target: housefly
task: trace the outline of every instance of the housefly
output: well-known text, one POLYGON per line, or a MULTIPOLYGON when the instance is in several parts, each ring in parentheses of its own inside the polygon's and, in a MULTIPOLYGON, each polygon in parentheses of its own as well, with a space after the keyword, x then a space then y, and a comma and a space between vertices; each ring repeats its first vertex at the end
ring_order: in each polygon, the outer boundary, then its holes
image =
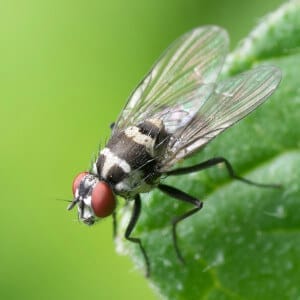
POLYGON ((173 198, 192 204, 195 207, 172 220, 172 233, 175 250, 179 260, 184 261, 177 243, 176 228, 179 222, 199 211, 202 207, 202 201, 176 188, 160 183, 160 177, 180 175, 195 172, 223 163, 226 167, 231 177, 257 186, 274 186, 255 183, 237 175, 228 161, 222 157, 215 157, 193 166, 176 169, 171 169, 177 162, 199 150, 219 134, 244 117, 265 101, 276 90, 281 78, 281 71, 272 65, 261 66, 222 81, 217 80, 227 54, 229 41, 226 30, 215 26, 207 26, 194 29, 177 39, 163 54, 131 95, 116 122, 112 127, 112 134, 104 149, 100 150, 99 155, 93 164, 90 171, 78 174, 73 183, 74 200, 68 206, 69 211, 77 204, 80 221, 90 225, 112 214, 115 219, 116 195, 134 201, 132 216, 125 232, 125 238, 139 246, 145 262, 147 275, 150 273, 150 262, 141 239, 132 236, 132 232, 138 220, 141 209, 141 194, 156 188, 173 198))

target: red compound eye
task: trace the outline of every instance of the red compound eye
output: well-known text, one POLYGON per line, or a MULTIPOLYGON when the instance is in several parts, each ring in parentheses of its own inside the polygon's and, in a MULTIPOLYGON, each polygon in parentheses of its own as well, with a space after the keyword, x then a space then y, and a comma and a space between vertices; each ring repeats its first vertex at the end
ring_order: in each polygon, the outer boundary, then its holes
POLYGON ((82 172, 78 174, 73 181, 72 188, 73 194, 75 197, 75 193, 77 189, 78 188, 81 181, 84 177, 85 176, 89 173, 87 172, 82 172))
POLYGON ((112 214, 116 206, 116 202, 115 197, 112 190, 108 184, 102 181, 99 181, 93 189, 92 194, 91 205, 94 212, 97 217, 101 217, 102 218, 108 216, 112 214))

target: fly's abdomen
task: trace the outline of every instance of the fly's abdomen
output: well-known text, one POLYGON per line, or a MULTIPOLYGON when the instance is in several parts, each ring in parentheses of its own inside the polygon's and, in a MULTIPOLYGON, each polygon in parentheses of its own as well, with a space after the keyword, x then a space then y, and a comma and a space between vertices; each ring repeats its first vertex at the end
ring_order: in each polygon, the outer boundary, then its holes
POLYGON ((97 171, 100 177, 111 184, 117 193, 121 195, 128 194, 132 195, 150 190, 153 186, 155 181, 159 176, 157 169, 161 156, 165 150, 168 140, 168 135, 165 130, 162 121, 154 119, 155 120, 147 120, 141 123, 137 126, 131 126, 120 132, 115 132, 103 150, 101 150, 100 155, 96 163, 97 171))

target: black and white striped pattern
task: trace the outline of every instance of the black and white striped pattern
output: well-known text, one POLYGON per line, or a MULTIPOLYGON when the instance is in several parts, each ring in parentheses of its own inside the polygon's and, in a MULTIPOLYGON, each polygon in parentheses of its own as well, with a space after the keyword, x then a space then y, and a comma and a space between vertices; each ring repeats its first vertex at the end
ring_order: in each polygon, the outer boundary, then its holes
POLYGON ((137 126, 131 126, 121 132, 115 132, 104 149, 100 151, 100 154, 95 164, 94 168, 96 168, 98 174, 101 179, 108 182, 119 195, 133 196, 138 193, 148 191, 153 187, 154 181, 160 175, 157 171, 158 157, 164 146, 165 149, 168 139, 168 135, 164 129, 163 122, 159 120, 154 119, 147 120, 137 126))

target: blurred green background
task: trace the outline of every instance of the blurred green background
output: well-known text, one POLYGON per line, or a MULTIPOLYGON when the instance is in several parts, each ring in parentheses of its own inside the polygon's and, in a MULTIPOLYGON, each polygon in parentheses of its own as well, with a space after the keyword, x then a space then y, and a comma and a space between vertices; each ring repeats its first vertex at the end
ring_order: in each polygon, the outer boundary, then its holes
POLYGON ((224 27, 229 31, 233 46, 253 27, 261 16, 277 7, 283 1, 242 1, 238 0, 218 1, 214 0, 204 1, 155 0, 149 1, 71 1, 3 0, 0 6, 0 91, 1 165, 0 180, 1 188, 0 299, 142 299, 156 299, 155 293, 150 289, 142 274, 137 273, 129 258, 117 255, 114 249, 110 218, 101 224, 90 228, 77 222, 75 211, 66 212, 67 202, 55 200, 59 198, 71 199, 71 183, 75 174, 88 168, 93 154, 97 151, 100 142, 104 143, 110 133, 109 124, 116 118, 129 94, 162 51, 178 36, 191 28, 205 24, 216 24, 224 27))

